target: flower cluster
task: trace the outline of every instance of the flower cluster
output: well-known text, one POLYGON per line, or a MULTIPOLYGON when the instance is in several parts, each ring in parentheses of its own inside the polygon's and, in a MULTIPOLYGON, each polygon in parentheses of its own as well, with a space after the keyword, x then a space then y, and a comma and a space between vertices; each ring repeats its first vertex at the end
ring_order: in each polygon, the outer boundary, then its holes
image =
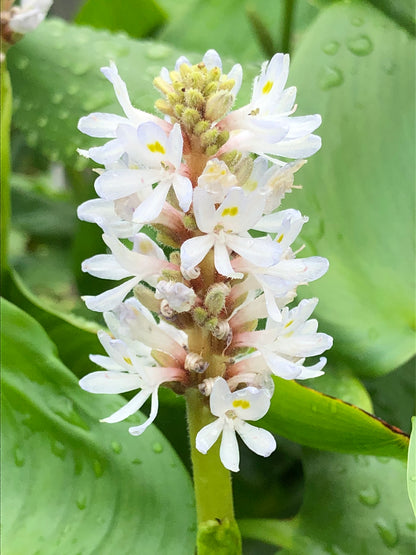
POLYGON ((289 66, 289 55, 276 54, 255 79, 251 101, 243 108, 231 111, 242 80, 242 67, 236 64, 228 74, 223 73, 221 59, 213 49, 208 51, 200 64, 193 65, 184 57, 179 58, 173 71, 163 68, 153 83, 163 96, 155 102, 161 118, 134 108, 114 62, 101 70, 112 85, 125 115, 94 113, 80 119, 79 130, 93 137, 109 139, 100 146, 79 153, 104 166, 94 184, 99 198, 87 201, 78 208, 79 218, 100 225, 108 253, 94 256, 83 263, 83 270, 97 277, 124 281, 100 295, 83 297, 89 309, 102 312, 111 335, 103 331, 98 335, 108 357, 95 355, 90 358, 104 369, 83 377, 81 387, 93 393, 118 393, 139 390, 124 407, 103 421, 116 423, 134 413, 151 397, 151 414, 144 424, 130 428, 130 434, 139 435, 156 418, 159 386, 170 387, 180 395, 196 388, 216 419, 199 431, 195 447, 204 454, 222 434, 220 457, 226 468, 236 472, 240 466, 236 432, 251 450, 266 457, 277 447, 272 434, 245 421, 262 419, 269 408, 273 391, 272 375, 287 379, 303 379, 320 376, 327 359, 305 366, 305 358, 321 354, 333 345, 330 336, 317 332, 317 321, 310 318, 318 299, 303 300, 295 308, 286 306, 295 299, 297 287, 321 277, 329 267, 326 259, 319 257, 297 258, 292 246, 307 218, 295 209, 278 210, 283 197, 294 187, 294 174, 320 147, 320 138, 312 133, 322 123, 319 115, 294 117, 296 87, 285 88, 289 66), (145 231, 153 228, 153 240, 145 231))

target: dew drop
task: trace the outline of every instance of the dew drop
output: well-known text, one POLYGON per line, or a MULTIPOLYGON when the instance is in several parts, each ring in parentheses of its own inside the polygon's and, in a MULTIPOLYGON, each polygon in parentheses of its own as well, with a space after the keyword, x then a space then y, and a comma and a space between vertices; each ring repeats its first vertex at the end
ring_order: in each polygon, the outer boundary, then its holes
POLYGON ((62 120, 64 120, 68 118, 69 117, 69 113, 68 110, 60 110, 62 111, 58 112, 58 118, 62 120))
POLYGON ((414 522, 410 521, 412 522, 407 522, 406 525, 407 528, 412 531, 416 531, 416 522, 414 522))
POLYGON ((25 462, 25 459, 22 450, 21 451, 20 447, 16 447, 14 453, 14 460, 15 464, 17 467, 21 467, 24 466, 25 462))
POLYGON ((358 56, 365 56, 369 54, 373 51, 373 44, 369 37, 365 35, 359 35, 347 41, 347 48, 354 54, 358 56))
POLYGON ((397 545, 399 538, 396 523, 392 523, 390 524, 385 521, 381 516, 376 522, 375 525, 384 544, 388 547, 394 547, 397 545))
POLYGON ((37 125, 41 128, 47 127, 46 126, 48 122, 48 118, 45 116, 41 116, 37 121, 37 125))
POLYGON ((64 96, 62 93, 58 92, 54 93, 51 99, 52 103, 56 105, 60 104, 62 101, 64 96))
POLYGON ((335 55, 337 52, 339 48, 340 44, 338 41, 330 41, 324 45, 322 49, 324 53, 328 54, 329 55, 335 55))
POLYGON ((78 93, 80 88, 78 84, 73 83, 68 87, 67 91, 69 95, 74 95, 78 93))
POLYGON ((138 465, 143 463, 142 462, 139 458, 138 458, 134 458, 136 459, 132 460, 132 464, 138 465))
POLYGON ((95 476, 98 478, 102 476, 104 472, 104 470, 103 466, 99 460, 95 459, 93 462, 93 468, 95 476))
POLYGON ((66 449, 64 444, 57 440, 53 440, 51 443, 51 449, 54 454, 59 458, 63 460, 65 457, 66 453, 66 449))
POLYGON ((75 456, 74 474, 77 475, 81 475, 83 468, 83 463, 81 459, 76 457, 75 456))
POLYGON ((378 457, 377 458, 378 462, 382 464, 387 464, 389 463, 391 459, 388 457, 384 457, 380 456, 378 457))
POLYGON ((38 133, 36 130, 32 130, 27 134, 26 139, 27 143, 30 147, 34 147, 37 143, 38 139, 38 133))
POLYGON ((336 87, 342 84, 344 79, 342 73, 339 69, 335 67, 331 67, 327 66, 321 74, 319 82, 319 85, 322 90, 328 90, 332 88, 336 87))
POLYGON ((29 60, 27 57, 23 56, 16 60, 16 65, 18 69, 23 70, 29 65, 29 60))
POLYGON ((153 452, 158 454, 163 452, 163 446, 158 442, 157 442, 152 445, 153 452))
POLYGON ((84 510, 86 507, 86 496, 83 494, 79 494, 77 498, 76 503, 77 507, 81 510, 84 510))
MULTIPOLYGON (((59 397, 59 407, 55 408, 54 412, 61 418, 67 422, 75 426, 87 431, 91 428, 88 425, 75 410, 73 402, 69 399, 64 397, 59 397)), ((71 147, 71 148, 73 152, 73 147, 71 147)))
POLYGON ((99 93, 98 91, 97 93, 83 101, 82 106, 83 110, 88 112, 95 111, 100 108, 107 105, 107 104, 111 103, 111 98, 107 92, 99 93))
POLYGON ((171 54, 172 50, 169 46, 160 44, 158 45, 154 45, 147 49, 146 54, 149 59, 155 60, 159 60, 165 58, 171 54))
POLYGON ((412 481, 416 481, 416 476, 411 476, 410 479, 412 481))
POLYGON ((316 405, 312 405, 311 410, 313 411, 311 412, 317 413, 318 411, 318 407, 316 405))
POLYGON ((383 68, 386 74, 391 75, 395 72, 396 66, 396 65, 393 61, 389 61, 384 64, 383 68))
POLYGON ((76 63, 72 66, 72 71, 75 75, 80 76, 84 75, 90 69, 90 65, 89 62, 85 61, 81 61, 76 63))
POLYGON ((114 453, 119 454, 120 454, 122 450, 122 445, 118 442, 114 441, 112 442, 111 443, 111 447, 114 453))
POLYGON ((380 500, 380 496, 379 492, 377 488, 373 486, 369 486, 369 487, 363 490, 359 493, 359 499, 362 504, 372 507, 377 505, 378 504, 380 500))
POLYGON ((353 17, 351 21, 352 25, 359 27, 363 25, 364 23, 364 19, 360 17, 353 17))

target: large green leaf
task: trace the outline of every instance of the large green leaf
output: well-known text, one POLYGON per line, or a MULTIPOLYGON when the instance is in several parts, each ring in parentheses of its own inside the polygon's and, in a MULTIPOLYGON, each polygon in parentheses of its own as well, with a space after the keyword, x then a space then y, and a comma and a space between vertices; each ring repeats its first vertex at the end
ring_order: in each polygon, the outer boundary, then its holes
POLYGON ((413 256, 413 207, 414 167, 410 162, 416 145, 413 131, 414 111, 414 43, 409 34, 376 9, 364 3, 338 3, 322 11, 304 37, 295 55, 290 81, 299 87, 298 101, 303 113, 321 113, 324 121, 319 131, 323 139, 323 148, 305 167, 302 174, 303 191, 291 194, 287 205, 298 207, 311 218, 301 234, 308 248, 305 254, 319 254, 330 259, 329 273, 308 288, 307 296, 317 295, 321 300, 316 311, 324 329, 334 335, 334 353, 340 354, 362 375, 373 376, 386 373, 403 363, 415 353, 413 268, 409 262, 413 256))
MULTIPOLYGON (((113 425, 100 424, 97 419, 117 409, 126 402, 117 396, 94 396, 82 391, 73 376, 57 358, 55 347, 39 324, 19 309, 4 300, 2 335, 5 348, 3 363, 3 443, 2 447, 3 469, 3 501, 7 509, 3 513, 3 554, 59 554, 106 555, 136 553, 192 553, 194 543, 194 518, 193 495, 189 477, 166 439, 153 426, 139 439, 128 435, 126 422, 113 425)), ((131 421, 142 422, 144 417, 138 415, 131 421)))
POLYGON ((59 357, 77 376, 81 377, 91 371, 95 370, 96 366, 90 362, 88 356, 93 353, 104 354, 96 334, 100 327, 96 323, 77 316, 59 311, 49 303, 34 296, 15 272, 11 272, 4 278, 2 291, 3 296, 36 319, 44 328, 58 349, 59 357))
MULTIPOLYGON (((403 555, 412 555, 414 548, 414 535, 415 525, 406 493, 406 470, 403 462, 381 457, 327 453, 305 449, 303 459, 305 482, 305 490, 303 504, 297 516, 293 520, 251 519, 239 522, 243 536, 260 540, 270 544, 284 547, 281 555, 373 555, 388 555, 392 553, 403 555)), ((337 380, 328 380, 322 388, 366 408, 368 403, 357 380, 353 381, 339 375, 337 380)))
MULTIPOLYGON (((152 85, 153 78, 158 75, 162 66, 173 68, 179 55, 188 54, 162 43, 153 41, 136 41, 123 34, 115 34, 86 27, 67 24, 58 19, 46 21, 36 30, 28 35, 8 52, 8 59, 15 98, 14 125, 24 133, 29 145, 38 148, 50 160, 60 160, 71 166, 81 169, 89 163, 75 152, 77 148, 86 148, 98 144, 99 140, 86 137, 77 130, 77 124, 80 117, 96 111, 122 114, 121 108, 117 102, 111 85, 98 70, 113 60, 117 63, 120 74, 127 84, 132 103, 140 109, 153 112, 153 105, 158 96, 152 85)), ((241 99, 248 98, 252 79, 259 67, 252 67, 246 76, 241 99)), ((189 57, 194 64, 201 60, 199 55, 189 57)), ((232 67, 226 63, 225 71, 232 67)))
MULTIPOLYGON (((332 451, 346 453, 367 454, 385 456, 406 460, 409 440, 407 435, 400 430, 391 426, 362 409, 347 402, 311 389, 294 381, 289 381, 279 378, 275 378, 275 391, 269 411, 262 421, 266 427, 274 433, 306 446, 332 451)), ((347 380, 348 387, 354 387, 354 392, 358 391, 358 398, 361 403, 364 399, 366 409, 371 411, 371 402, 357 380, 352 384, 347 380)))
POLYGON ((113 0, 87 0, 83 5, 74 20, 79 24, 116 31, 124 31, 133 37, 139 38, 148 36, 156 31, 166 20, 166 15, 154 0, 124 0, 122 7, 113 0))

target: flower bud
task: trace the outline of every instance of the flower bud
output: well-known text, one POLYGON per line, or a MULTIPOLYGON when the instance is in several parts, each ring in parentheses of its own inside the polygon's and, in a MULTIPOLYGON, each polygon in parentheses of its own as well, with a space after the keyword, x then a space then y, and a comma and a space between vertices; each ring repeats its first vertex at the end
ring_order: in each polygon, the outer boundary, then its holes
POLYGON ((211 314, 218 315, 222 311, 225 306, 225 300, 230 291, 230 287, 224 283, 218 283, 211 286, 208 291, 205 298, 204 303, 206 307, 211 314))
POLYGON ((220 90, 211 96, 208 100, 206 104, 205 113, 206 118, 212 121, 217 121, 223 118, 228 112, 232 106, 234 101, 234 96, 225 90, 220 90))
POLYGON ((209 365, 209 363, 205 361, 199 354, 195 353, 189 353, 185 359, 184 368, 190 372, 203 373, 205 372, 209 365))

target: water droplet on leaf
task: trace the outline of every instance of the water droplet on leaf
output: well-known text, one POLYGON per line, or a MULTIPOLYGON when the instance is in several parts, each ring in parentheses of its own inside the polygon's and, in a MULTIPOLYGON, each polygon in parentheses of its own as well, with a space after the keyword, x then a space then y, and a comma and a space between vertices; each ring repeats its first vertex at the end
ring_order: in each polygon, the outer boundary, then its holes
POLYGON ((380 495, 378 490, 377 488, 373 486, 369 486, 369 487, 363 490, 359 493, 359 499, 362 504, 369 506, 375 506, 379 503, 380 499, 380 495))
POLYGON ((16 466, 18 467, 22 467, 25 463, 25 459, 22 450, 19 448, 21 447, 16 447, 14 453, 14 461, 16 466))
POLYGON ((394 72, 396 68, 396 64, 392 61, 389 61, 385 63, 383 67, 384 71, 389 75, 392 75, 394 72))
POLYGON ((146 52, 147 57, 153 60, 159 60, 167 57, 172 51, 172 50, 169 46, 160 44, 158 46, 157 44, 150 47, 149 48, 146 52))
POLYGON ((95 459, 93 462, 93 468, 95 476, 98 478, 102 476, 104 472, 104 470, 103 466, 99 460, 95 459))
POLYGON ((388 547, 394 547, 397 545, 399 538, 396 523, 394 522, 390 524, 385 520, 381 517, 376 521, 375 525, 384 544, 388 547))
POLYGON ((338 41, 331 41, 326 44, 322 47, 323 52, 329 55, 335 55, 339 48, 340 44, 338 41))
POLYGON ((56 105, 61 103, 63 99, 64 95, 62 93, 58 92, 54 93, 51 99, 52 103, 56 105))
POLYGON ((38 140, 38 132, 34 130, 32 130, 27 134, 26 139, 27 143, 30 147, 34 147, 36 144, 38 140))
POLYGON ((122 445, 118 442, 114 441, 111 443, 111 447, 114 453, 119 454, 120 454, 122 450, 122 445))
POLYGON ((342 84, 344 79, 341 70, 335 67, 329 67, 329 66, 324 68, 324 69, 320 76, 319 85, 322 90, 328 90, 332 88, 336 87, 342 84))
POLYGON ((54 454, 58 457, 63 460, 65 457, 66 453, 66 449, 64 444, 57 440, 53 440, 51 443, 51 449, 54 454))
POLYGON ((74 83, 70 85, 69 86, 67 90, 67 91, 69 95, 74 95, 78 93, 80 88, 78 87, 80 86, 74 83))
POLYGON ((163 450, 163 446, 159 443, 157 442, 152 445, 153 452, 154 451, 156 453, 161 453, 163 450))
POLYGON ((62 120, 67 119, 69 117, 69 113, 68 110, 63 110, 59 112, 58 113, 58 118, 62 120))
POLYGON ((143 463, 142 462, 140 459, 136 458, 132 461, 132 464, 138 465, 143 463))
POLYGON ((16 67, 21 70, 24 70, 29 64, 29 60, 27 57, 23 56, 16 60, 16 67))
POLYGON ((46 126, 48 122, 48 118, 45 116, 41 116, 37 121, 38 126, 42 128, 46 126))
POLYGON ((77 507, 81 510, 84 510, 86 507, 86 496, 83 494, 79 494, 77 498, 76 503, 77 507))
POLYGON ((73 73, 78 76, 84 75, 90 68, 90 66, 89 62, 85 61, 80 61, 73 65, 72 70, 73 73))
POLYGON ((373 49, 373 44, 369 37, 365 35, 360 35, 347 41, 347 46, 350 51, 354 54, 358 56, 365 56, 371 53, 373 49))
POLYGON ((356 16, 357 17, 352 18, 351 22, 352 24, 353 25, 357 27, 362 26, 364 23, 364 19, 356 16))

